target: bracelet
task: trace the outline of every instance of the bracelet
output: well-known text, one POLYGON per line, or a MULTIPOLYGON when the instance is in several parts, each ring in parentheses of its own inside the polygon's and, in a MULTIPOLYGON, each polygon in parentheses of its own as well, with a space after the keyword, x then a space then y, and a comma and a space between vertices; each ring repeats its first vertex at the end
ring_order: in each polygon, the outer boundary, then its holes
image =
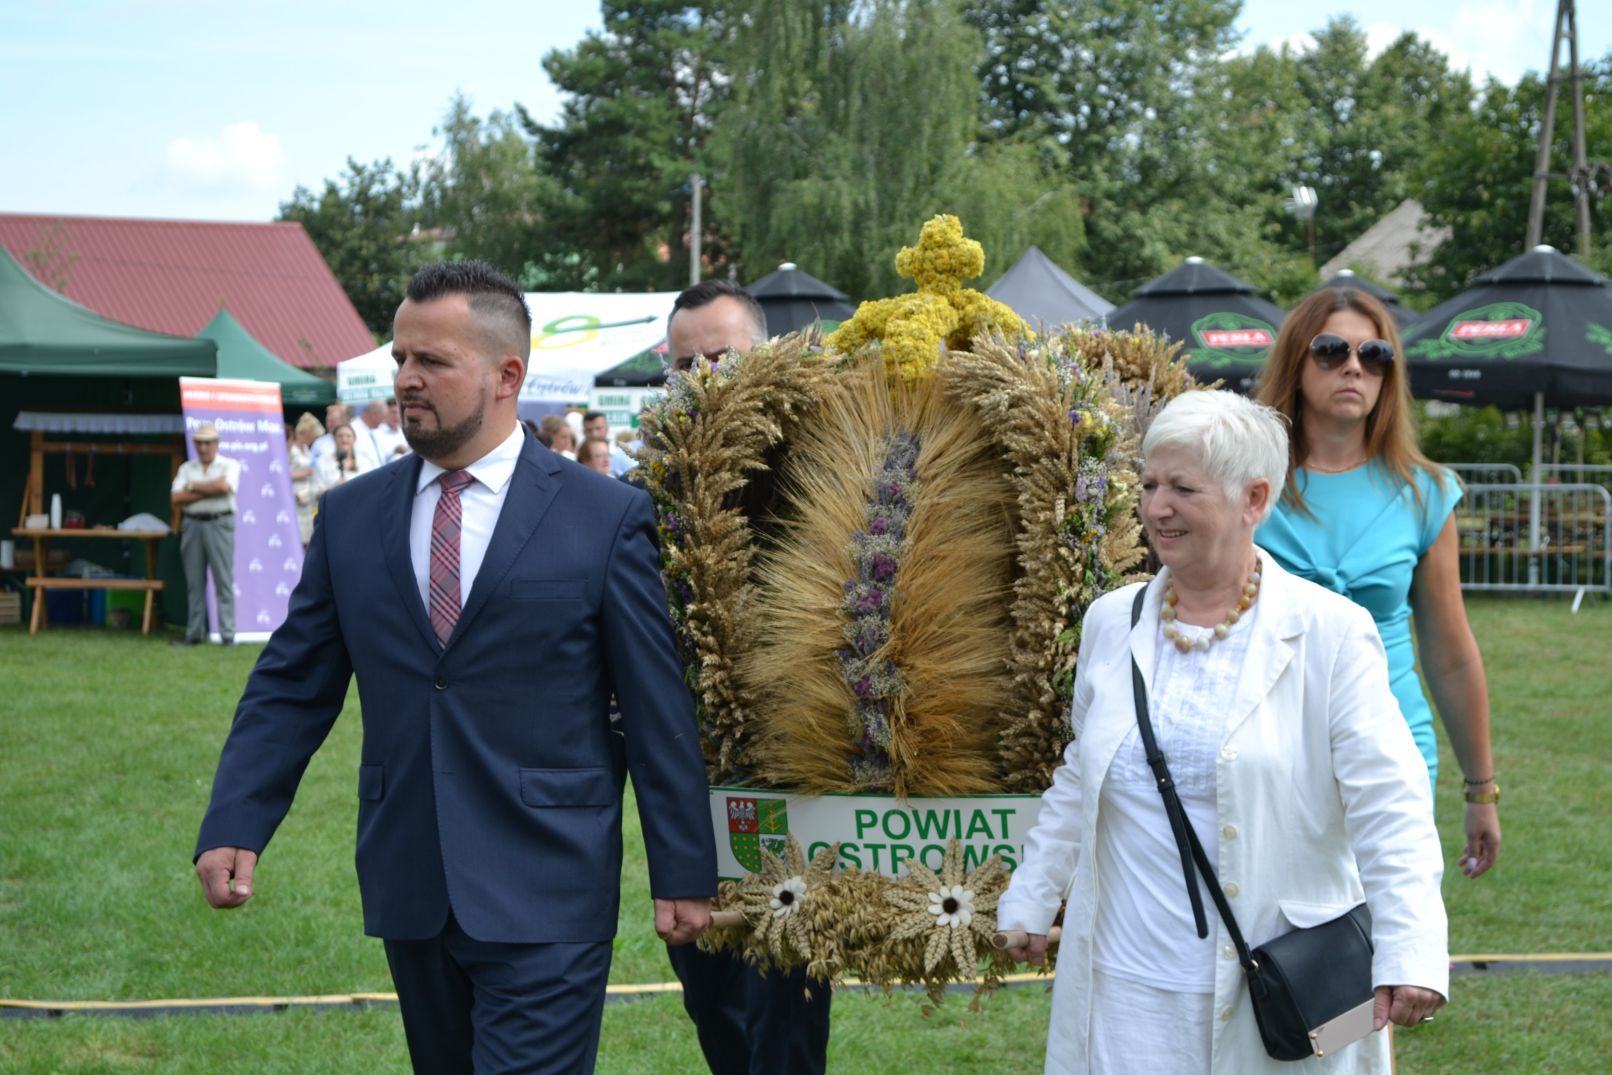
POLYGON ((1469 778, 1464 778, 1463 783, 1468 786, 1480 786, 1494 782, 1494 775, 1490 777, 1478 780, 1474 780, 1469 778))
POLYGON ((1497 784, 1491 791, 1480 793, 1467 788, 1464 794, 1465 802, 1469 804, 1498 804, 1500 797, 1500 789, 1497 784))

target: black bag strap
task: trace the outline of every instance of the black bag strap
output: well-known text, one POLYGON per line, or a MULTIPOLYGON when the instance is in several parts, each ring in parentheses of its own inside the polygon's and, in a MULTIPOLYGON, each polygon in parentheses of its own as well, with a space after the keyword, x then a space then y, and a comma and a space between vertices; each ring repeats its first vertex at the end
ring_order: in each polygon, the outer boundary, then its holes
MULTIPOLYGON (((1219 884, 1215 873, 1180 800, 1163 754, 1159 748, 1149 719, 1145 678, 1132 652, 1133 692, 1137 721, 1147 761, 1154 774, 1180 853, 1185 883, 1189 895, 1198 937, 1208 937, 1206 917, 1194 867, 1202 873, 1216 908, 1227 928, 1244 970, 1253 969, 1252 957, 1219 884)), ((1147 591, 1145 584, 1138 591, 1133 604, 1131 622, 1133 629, 1139 622, 1147 591)))

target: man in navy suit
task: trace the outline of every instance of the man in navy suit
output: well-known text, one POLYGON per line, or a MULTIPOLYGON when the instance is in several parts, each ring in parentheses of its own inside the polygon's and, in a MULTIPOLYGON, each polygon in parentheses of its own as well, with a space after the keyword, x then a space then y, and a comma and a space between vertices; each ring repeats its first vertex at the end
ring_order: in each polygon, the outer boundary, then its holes
POLYGON ((413 454, 326 493, 286 621, 269 642, 249 679, 224 747, 197 846, 196 870, 210 904, 229 909, 250 900, 257 859, 290 806, 301 775, 340 711, 351 676, 357 675, 363 724, 356 861, 367 933, 384 939, 415 1070, 423 1072, 586 1072, 593 1067, 619 901, 623 780, 632 774, 647 851, 656 930, 670 944, 688 943, 706 927, 715 886, 715 853, 697 727, 668 618, 652 508, 647 494, 561 459, 525 434, 515 415, 529 350, 530 318, 518 285, 483 264, 433 264, 414 276, 394 323, 397 397, 413 454), (607 715, 613 694, 623 717, 614 731, 607 715))

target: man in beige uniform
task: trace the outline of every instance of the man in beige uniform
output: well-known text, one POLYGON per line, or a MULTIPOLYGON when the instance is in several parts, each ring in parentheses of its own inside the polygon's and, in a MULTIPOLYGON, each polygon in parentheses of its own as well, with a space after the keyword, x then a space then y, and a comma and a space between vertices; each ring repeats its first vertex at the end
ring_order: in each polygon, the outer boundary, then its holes
POLYGON ((173 645, 197 645, 207 640, 206 580, 210 569, 216 594, 219 632, 225 646, 234 642, 234 604, 233 571, 235 495, 239 487, 240 463, 218 454, 219 435, 213 423, 202 423, 192 434, 196 457, 181 464, 172 483, 171 500, 182 512, 181 556, 187 584, 188 607, 187 628, 184 640, 174 640, 173 645))

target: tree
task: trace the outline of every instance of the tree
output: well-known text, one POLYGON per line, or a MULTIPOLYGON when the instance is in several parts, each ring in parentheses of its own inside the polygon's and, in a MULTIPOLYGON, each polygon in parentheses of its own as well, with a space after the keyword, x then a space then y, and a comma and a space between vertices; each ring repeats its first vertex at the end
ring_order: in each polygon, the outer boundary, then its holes
MULTIPOLYGON (((528 133, 536 138, 539 163, 553 180, 541 202, 539 268, 555 285, 576 288, 673 288, 686 282, 689 217, 688 183, 693 173, 711 174, 717 166, 706 149, 717 113, 727 93, 724 65, 730 3, 663 0, 603 3, 604 31, 590 34, 573 49, 551 51, 542 62, 553 83, 568 96, 558 125, 538 124, 519 104, 515 107, 528 133)), ((726 254, 719 209, 706 213, 703 246, 711 263, 723 264, 726 254)))
MULTIPOLYGON (((1460 292, 1477 275, 1524 252, 1529 202, 1544 101, 1544 83, 1540 76, 1530 72, 1512 88, 1491 80, 1484 88, 1475 109, 1453 117, 1430 143, 1415 174, 1416 191, 1432 225, 1450 228, 1450 235, 1409 271, 1411 280, 1438 301, 1460 292)), ((1542 241, 1576 257, 1578 253, 1572 188, 1566 178, 1572 163, 1569 91, 1564 86, 1554 133, 1542 241)), ((1612 146, 1612 52, 1583 69, 1586 138, 1593 160, 1612 146)), ((1606 274, 1612 270, 1612 193, 1604 189, 1591 199, 1591 267, 1606 274)))
POLYGON ((1368 60, 1366 34, 1351 17, 1334 18, 1315 35, 1316 45, 1296 58, 1297 87, 1304 99, 1309 125, 1291 160, 1290 183, 1312 186, 1320 196, 1315 231, 1322 261, 1355 239, 1412 193, 1411 174, 1442 127, 1467 113, 1473 96, 1468 75, 1451 71, 1443 54, 1413 34, 1405 33, 1375 58, 1368 60))
POLYGON ((421 208, 423 216, 444 235, 445 252, 451 257, 484 260, 537 289, 546 282, 538 264, 542 254, 542 213, 545 203, 553 200, 554 181, 539 169, 534 144, 523 134, 513 113, 492 112, 485 121, 475 117, 463 95, 455 97, 437 133, 443 140, 441 152, 422 167, 421 208))
POLYGON ((1223 154, 1216 141, 1226 132, 1227 87, 1220 59, 1235 42, 1236 0, 1084 0, 1055 4, 1032 0, 992 0, 969 5, 968 19, 984 36, 985 49, 980 63, 982 132, 986 138, 1031 146, 1054 164, 1080 198, 1085 214, 1086 253, 1074 270, 1111 299, 1121 302, 1132 289, 1190 254, 1202 254, 1224 267, 1280 265, 1276 276, 1286 278, 1291 257, 1270 244, 1269 195, 1249 174, 1263 165, 1223 154))
POLYGON ((1018 144, 976 145, 980 38, 963 20, 956 0, 877 0, 856 4, 785 0, 753 4, 733 49, 733 99, 724 120, 720 151, 731 163, 716 189, 748 276, 758 276, 784 259, 796 262, 855 297, 872 298, 909 289, 893 268, 896 251, 915 242, 919 225, 937 212, 955 212, 988 253, 984 282, 999 274, 1033 241, 1059 261, 1078 255, 1084 240, 1078 200, 1060 176, 1050 173, 1035 150, 1018 144))
POLYGON ((389 159, 363 166, 349 157, 346 173, 337 180, 327 180, 321 194, 298 186, 289 201, 281 204, 278 219, 301 223, 368 328, 379 340, 390 334, 393 315, 412 272, 429 257, 411 237, 415 223, 416 177, 399 173, 389 159))

